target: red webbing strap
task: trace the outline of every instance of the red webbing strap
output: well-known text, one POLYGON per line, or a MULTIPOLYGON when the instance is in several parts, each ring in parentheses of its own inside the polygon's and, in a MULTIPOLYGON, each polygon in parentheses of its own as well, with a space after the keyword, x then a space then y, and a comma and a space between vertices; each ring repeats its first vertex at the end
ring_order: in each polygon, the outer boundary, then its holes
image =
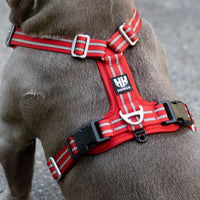
MULTIPOLYGON (((156 102, 148 102, 143 100, 140 96, 138 92, 129 67, 124 56, 120 54, 108 56, 112 53, 110 50, 107 50, 106 54, 108 54, 104 62, 97 61, 99 69, 101 74, 108 93, 109 98, 111 103, 109 112, 103 117, 103 120, 99 121, 99 127, 104 138, 108 136, 112 138, 111 140, 103 144, 101 144, 89 152, 91 154, 96 154, 101 153, 114 147, 126 141, 130 140, 134 138, 134 131, 141 128, 145 129, 147 134, 155 133, 176 131, 179 127, 178 125, 174 125, 162 126, 161 123, 169 120, 166 113, 164 106, 161 104, 156 105, 156 102), (120 107, 126 111, 128 108, 128 112, 133 112, 139 103, 143 106, 144 110, 144 120, 141 125, 132 126, 124 122, 122 118, 119 115, 120 107), (120 98, 116 96, 111 80, 115 76, 122 75, 126 73, 131 81, 131 83, 133 90, 127 93, 122 94, 120 98), (126 102, 122 100, 126 98, 126 102), (127 109, 125 108, 127 105, 127 109)), ((55 180, 59 180, 64 172, 68 171, 76 161, 76 159, 72 159, 70 155, 70 151, 67 145, 53 158, 50 158, 47 164, 51 173, 55 180)), ((75 155, 79 153, 75 142, 73 137, 69 137, 69 142, 72 153, 75 155)), ((185 108, 189 118, 190 116, 186 105, 185 108)), ((135 116, 133 120, 139 120, 135 116)))
MULTIPOLYGON (((87 35, 78 34, 74 39, 64 38, 56 38, 52 39, 27 36, 18 28, 14 29, 14 34, 11 33, 7 44, 15 47, 20 46, 43 50, 70 54, 74 57, 78 57, 82 58, 89 57, 99 57, 104 58, 105 62, 97 60, 97 64, 107 91, 110 102, 110 110, 99 123, 99 126, 103 139, 110 137, 110 140, 102 144, 100 144, 89 152, 91 154, 96 154, 101 153, 135 137, 134 133, 140 130, 144 130, 146 134, 166 132, 170 132, 178 130, 179 126, 174 124, 163 126, 162 123, 169 120, 166 110, 163 104, 158 104, 155 102, 146 102, 139 94, 131 72, 124 55, 120 53, 124 51, 129 45, 134 46, 138 39, 137 34, 141 26, 142 22, 136 9, 134 9, 134 14, 132 19, 127 23, 122 25, 116 33, 111 38, 108 42, 100 40, 92 39, 87 35)), ((75 135, 69 138, 67 144, 54 158, 50 157, 47 164, 54 179, 59 180, 64 172, 68 171, 76 161, 76 160, 81 154, 81 150, 75 140, 75 135)), ((194 122, 194 121, 186 106, 185 107, 189 120, 194 122)), ((196 131, 196 127, 194 123, 190 128, 194 131, 196 131)))
MULTIPOLYGON (((103 118, 103 120, 99 121, 99 125, 103 138, 110 137, 112 139, 106 142, 107 143, 100 144, 89 152, 91 154, 96 154, 101 153, 135 137, 134 132, 141 129, 145 130, 147 134, 166 132, 172 132, 178 130, 180 126, 173 124, 162 127, 162 122, 168 121, 169 119, 163 104, 158 104, 155 102, 146 102, 139 94, 129 67, 123 54, 115 54, 110 49, 106 48, 101 50, 104 52, 99 56, 105 58, 105 62, 97 60, 97 64, 107 91, 110 102, 110 110, 103 118), (131 84, 132 90, 126 92, 121 94, 116 94, 113 84, 112 79, 123 76, 127 76, 131 84), (132 125, 124 121, 119 114, 120 110, 123 115, 136 112, 141 108, 142 105, 144 117, 141 123, 136 125, 132 125)), ((107 44, 116 52, 123 52, 129 45, 131 40, 132 44, 137 41, 137 34, 141 25, 141 20, 136 10, 134 10, 134 16, 129 23, 124 25, 121 27, 122 31, 119 31, 111 37, 107 44)), ((62 174, 68 170, 77 161, 71 158, 69 151, 67 144, 54 159, 52 157, 48 162, 49 169, 56 180, 60 179, 62 174)), ((71 136, 70 139, 70 143, 73 155, 79 154, 74 140, 71 136)), ((74 53, 79 54, 83 53, 84 46, 86 42, 83 45, 80 41, 77 45, 74 53), (81 52, 77 52, 81 49, 81 52)), ((138 122, 141 116, 136 115, 128 119, 134 122, 138 122)), ((87 39, 79 37, 79 41, 87 40, 87 39)), ((189 118, 190 116, 186 106, 185 107, 189 118)), ((67 53, 72 52, 69 49, 67 53)), ((193 130, 195 129, 195 125, 193 125, 193 130)), ((93 54, 97 58, 97 54, 93 54)), ((95 46, 93 51, 96 51, 95 46)))
MULTIPOLYGON (((65 172, 71 168, 76 161, 77 160, 73 160, 70 155, 70 152, 67 145, 54 157, 56 158, 50 157, 47 163, 47 165, 52 175, 55 180, 59 180, 64 172, 65 172)), ((78 152, 75 142, 73 138, 74 137, 70 137, 69 139, 69 143, 71 148, 71 150, 73 153, 73 155, 76 155, 78 152)))
MULTIPOLYGON (((193 132, 197 132, 197 129, 195 121, 192 114, 189 115, 191 115, 193 124, 190 126, 187 127, 193 131, 193 132)), ((188 112, 188 111, 187 110, 187 112, 188 112)))
MULTIPOLYGON (((106 53, 107 56, 104 63, 100 61, 97 61, 97 64, 102 77, 109 97, 110 103, 110 111, 102 118, 104 119, 99 122, 99 126, 103 137, 112 137, 112 139, 104 144, 102 144, 95 148, 89 153, 94 154, 100 153, 128 140, 134 138, 134 130, 144 129, 147 134, 166 132, 172 132, 178 130, 179 126, 174 124, 166 126, 162 126, 161 123, 169 120, 163 104, 158 104, 158 106, 156 102, 148 102, 143 99, 139 94, 136 86, 131 72, 124 55, 120 54, 113 54, 113 52, 108 49, 106 53), (123 75, 127 75, 132 87, 132 90, 121 94, 116 94, 111 79, 115 77, 119 77, 123 75), (120 111, 125 114, 136 112, 140 109, 139 106, 143 106, 144 118, 141 124, 136 125, 132 125, 124 121, 119 114, 120 111)), ((134 116, 131 118, 132 122, 136 122, 140 120, 140 116, 134 116)))
POLYGON ((197 132, 197 129, 195 121, 192 114, 190 113, 189 115, 189 111, 187 106, 185 105, 184 105, 186 112, 188 116, 188 118, 191 118, 191 121, 194 123, 190 126, 187 127, 190 128, 193 132, 197 132))
POLYGON ((129 45, 133 45, 138 41, 137 34, 139 31, 142 24, 142 21, 136 9, 134 9, 134 14, 132 19, 127 23, 122 25, 118 31, 108 40, 108 42, 102 40, 92 39, 87 35, 77 35, 74 40, 66 37, 62 38, 56 38, 52 39, 34 37, 24 34, 20 28, 16 28, 9 44, 14 47, 21 46, 29 48, 37 49, 56 52, 68 54, 72 54, 75 57, 105 57, 105 51, 108 45, 116 52, 123 52, 129 45))
POLYGON ((91 39, 86 35, 78 35, 76 39, 75 40, 67 38, 68 37, 62 38, 56 38, 52 39, 44 38, 33 37, 25 35, 20 28, 16 28, 11 41, 10 44, 12 47, 21 46, 36 49, 48 51, 63 53, 67 54, 71 54, 73 50, 75 55, 82 56, 86 50, 86 56, 89 57, 104 57, 105 55, 105 49, 107 48, 106 41, 101 40, 91 39), (72 48, 73 44, 74 42, 74 48, 72 48), (87 42, 89 46, 87 48, 87 42))

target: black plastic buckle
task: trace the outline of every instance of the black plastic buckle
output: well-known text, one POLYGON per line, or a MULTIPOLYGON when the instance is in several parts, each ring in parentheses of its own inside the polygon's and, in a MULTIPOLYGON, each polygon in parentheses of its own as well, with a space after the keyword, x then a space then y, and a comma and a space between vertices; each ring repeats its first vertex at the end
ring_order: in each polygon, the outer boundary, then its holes
POLYGON ((103 143, 111 139, 110 137, 103 138, 101 137, 101 133, 97 122, 101 120, 93 120, 95 121, 91 121, 89 125, 83 128, 78 129, 77 131, 72 134, 76 144, 78 152, 76 155, 73 155, 73 153, 68 139, 67 142, 68 149, 72 158, 73 159, 77 159, 81 156, 89 152, 89 151, 100 143, 103 143))
POLYGON ((141 129, 134 131, 134 135, 137 142, 142 143, 146 142, 147 138, 147 135, 145 130, 144 129, 141 129))
POLYGON ((16 26, 12 25, 10 26, 12 27, 10 27, 8 36, 6 40, 6 43, 5 43, 7 47, 12 47, 12 45, 10 44, 13 37, 14 33, 16 29, 16 26))
POLYGON ((169 120, 170 121, 163 122, 162 125, 177 124, 181 126, 191 126, 193 123, 191 115, 188 108, 187 109, 187 105, 180 101, 172 101, 174 102, 167 101, 164 101, 159 103, 159 104, 163 104, 167 113, 169 120), (186 111, 185 106, 186 106, 188 113, 186 111), (188 115, 189 113, 189 117, 188 115))

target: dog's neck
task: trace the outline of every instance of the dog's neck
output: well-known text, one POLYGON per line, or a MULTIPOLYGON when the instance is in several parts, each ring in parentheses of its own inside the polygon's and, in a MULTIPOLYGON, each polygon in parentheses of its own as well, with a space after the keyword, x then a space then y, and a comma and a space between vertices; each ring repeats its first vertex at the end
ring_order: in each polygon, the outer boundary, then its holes
MULTIPOLYGON (((33 0, 22 1, 24 3, 16 5, 8 0, 12 9, 10 19, 16 25, 20 25, 25 33, 38 36, 53 36, 74 38, 75 35, 80 34, 88 34, 91 38, 96 39, 108 40, 118 29, 121 24, 128 21, 133 16, 134 0, 101 0, 96 1, 90 0, 75 0, 71 1, 67 0, 60 1, 50 0, 35 0, 33 6, 33 0), (23 9, 19 7, 23 5, 23 9)), ((170 87, 167 73, 165 55, 158 39, 157 38, 151 26, 143 20, 143 24, 139 34, 139 43, 136 48, 132 48, 131 52, 127 52, 126 58, 131 65, 136 67, 132 69, 134 72, 134 77, 141 95, 145 99, 149 101, 154 101, 167 99, 171 100, 178 99, 170 87), (159 73, 159 77, 154 75, 159 73)))
POLYGON ((42 5, 36 2, 33 11, 24 17, 23 21, 20 22, 22 13, 19 13, 19 16, 10 16, 11 20, 16 24, 21 26, 24 32, 28 34, 35 34, 41 36, 45 35, 56 36, 66 36, 72 38, 77 34, 87 34, 94 38, 98 39, 102 39, 106 40, 115 32, 122 23, 127 22, 127 20, 131 18, 133 14, 134 2, 133 0, 106 0, 96 1, 86 0, 82 1, 78 0, 74 0, 72 1, 63 1, 62 5, 59 1, 46 1, 42 5))

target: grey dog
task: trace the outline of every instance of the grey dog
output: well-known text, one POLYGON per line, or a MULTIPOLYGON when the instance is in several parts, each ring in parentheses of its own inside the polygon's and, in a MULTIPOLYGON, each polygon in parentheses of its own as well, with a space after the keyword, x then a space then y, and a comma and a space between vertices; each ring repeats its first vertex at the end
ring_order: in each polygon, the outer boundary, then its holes
MULTIPOLYGON (((0 200, 30 200, 31 181, 32 179, 36 137, 41 140, 46 158, 56 155, 65 144, 67 139, 73 131, 92 120, 100 118, 109 110, 109 101, 95 61, 91 59, 78 60, 73 58, 69 55, 18 47, 12 54, 3 70, 0 92, 0 161, 4 169, 8 183, 9 189, 0 195, 0 200)), ((97 156, 85 156, 60 180, 60 187, 65 198, 69 200, 161 200, 200 200, 200 138, 185 127, 176 132, 151 135, 145 144, 141 145, 134 141, 124 143, 115 148, 97 156)), ((131 18, 134 5, 133 0, 26 0, 7 0, 11 10, 10 20, 14 24, 21 27, 26 34, 51 37, 60 36, 73 37, 80 33, 89 35, 93 38, 107 40, 121 24, 131 18)), ((143 19, 143 24, 138 36, 139 40, 138 44, 133 48, 128 49, 125 54, 141 96, 147 101, 178 100, 179 98, 170 87, 167 72, 165 54, 157 37, 151 25, 143 19)))

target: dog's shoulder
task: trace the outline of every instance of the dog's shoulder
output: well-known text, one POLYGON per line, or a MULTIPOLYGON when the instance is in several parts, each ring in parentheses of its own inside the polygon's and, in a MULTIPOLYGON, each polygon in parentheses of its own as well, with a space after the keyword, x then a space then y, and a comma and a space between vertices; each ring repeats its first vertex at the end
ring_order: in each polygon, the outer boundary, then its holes
POLYGON ((31 113, 33 117, 37 110, 37 114, 42 110, 44 111, 45 106, 44 93, 42 89, 43 88, 40 81, 38 81, 35 75, 37 69, 33 68, 32 63, 35 58, 31 53, 29 49, 25 49, 19 48, 14 51, 11 55, 7 63, 3 68, 1 76, 0 102, 0 117, 9 121, 15 120, 19 121, 23 121, 26 116, 31 113))

